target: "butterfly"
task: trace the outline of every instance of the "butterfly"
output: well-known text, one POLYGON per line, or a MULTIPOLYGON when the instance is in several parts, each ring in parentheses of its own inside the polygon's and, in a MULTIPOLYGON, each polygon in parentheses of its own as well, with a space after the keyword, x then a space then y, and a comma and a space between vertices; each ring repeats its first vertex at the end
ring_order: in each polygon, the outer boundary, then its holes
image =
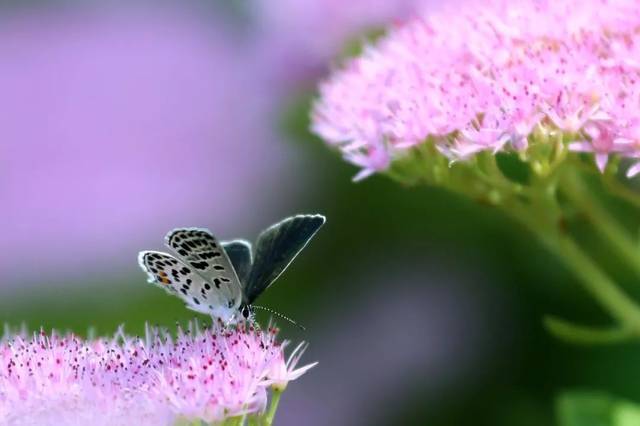
POLYGON ((139 266, 147 273, 149 282, 182 299, 188 309, 210 315, 226 323, 233 323, 241 317, 248 319, 253 315, 253 303, 284 271, 314 236, 327 219, 322 214, 291 216, 267 228, 258 236, 253 249, 249 241, 238 239, 220 243, 209 230, 201 228, 178 228, 171 231, 165 236, 165 243, 175 254, 152 251, 140 251, 138 258, 139 266))

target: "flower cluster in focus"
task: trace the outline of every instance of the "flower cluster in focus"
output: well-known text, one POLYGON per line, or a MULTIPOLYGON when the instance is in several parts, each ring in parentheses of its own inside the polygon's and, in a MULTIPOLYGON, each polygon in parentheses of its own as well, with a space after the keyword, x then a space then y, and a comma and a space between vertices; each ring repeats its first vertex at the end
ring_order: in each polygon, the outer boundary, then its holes
MULTIPOLYGON (((465 161, 480 152, 514 151, 523 155, 537 142, 560 138, 569 151, 593 153, 598 169, 604 170, 612 154, 632 159, 640 159, 640 9, 637 0, 579 0, 533 1, 488 0, 468 3, 452 11, 416 17, 394 28, 374 46, 368 46, 360 57, 353 59, 320 86, 320 97, 313 110, 313 130, 328 142, 339 147, 349 161, 363 168, 357 179, 386 168, 409 148, 429 140, 451 161, 465 161)), ((626 173, 630 177, 640 172, 640 162, 635 162, 626 173)))
POLYGON ((232 330, 219 326, 203 330, 191 324, 188 331, 179 330, 175 339, 166 331, 148 328, 145 338, 127 336, 121 329, 112 339, 84 340, 71 334, 65 336, 41 334, 5 336, 0 343, 0 425, 171 425, 177 422, 200 420, 210 423, 245 415, 261 415, 267 407, 270 388, 282 390, 288 381, 296 379, 314 365, 294 369, 304 346, 298 346, 287 362, 283 350, 287 343, 277 343, 275 330, 259 331, 240 325, 232 330))

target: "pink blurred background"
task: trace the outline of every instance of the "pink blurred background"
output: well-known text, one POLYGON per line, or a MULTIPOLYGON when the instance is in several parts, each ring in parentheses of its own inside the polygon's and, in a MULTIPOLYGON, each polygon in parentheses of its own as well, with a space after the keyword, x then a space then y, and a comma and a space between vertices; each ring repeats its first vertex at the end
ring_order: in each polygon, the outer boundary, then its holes
POLYGON ((141 244, 160 243, 165 231, 179 225, 198 224, 211 226, 225 234, 245 228, 256 219, 256 211, 268 216, 275 196, 283 202, 305 183, 291 178, 296 169, 293 156, 279 139, 271 121, 273 93, 255 74, 260 65, 224 18, 212 13, 204 17, 196 11, 176 4, 165 8, 145 6, 96 6, 29 8, 7 11, 0 19, 0 141, 0 198, 5 236, 0 241, 2 283, 41 280, 41 270, 47 271, 46 280, 60 280, 83 271, 106 273, 130 264, 141 244))

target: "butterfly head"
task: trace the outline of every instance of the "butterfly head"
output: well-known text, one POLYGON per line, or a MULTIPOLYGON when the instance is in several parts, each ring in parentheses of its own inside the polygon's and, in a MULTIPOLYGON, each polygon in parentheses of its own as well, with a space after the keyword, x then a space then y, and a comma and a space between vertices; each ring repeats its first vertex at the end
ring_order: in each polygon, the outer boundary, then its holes
POLYGON ((245 320, 249 320, 254 317, 254 311, 251 306, 247 304, 243 304, 239 309, 240 317, 244 319, 245 320))

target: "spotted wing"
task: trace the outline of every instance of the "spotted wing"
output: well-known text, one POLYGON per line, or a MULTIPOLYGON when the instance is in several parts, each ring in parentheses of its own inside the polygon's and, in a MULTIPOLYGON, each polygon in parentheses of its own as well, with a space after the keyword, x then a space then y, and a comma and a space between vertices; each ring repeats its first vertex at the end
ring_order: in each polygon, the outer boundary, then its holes
POLYGON ((183 300, 188 308, 198 312, 222 318, 227 317, 221 313, 232 308, 233 303, 210 283, 205 280, 190 267, 170 254, 152 251, 144 251, 139 253, 139 265, 148 275, 148 281, 164 289, 169 293, 177 296, 183 300))
POLYGON ((199 275, 214 286, 226 299, 234 301, 234 306, 238 307, 242 300, 242 293, 240 281, 225 251, 212 234, 207 229, 193 228, 180 228, 169 232, 165 238, 166 244, 178 254, 180 259, 189 266, 199 275))
POLYGON ((261 233, 256 241, 255 252, 255 257, 249 278, 244 288, 244 296, 247 303, 251 303, 280 276, 293 260, 307 244, 325 222, 325 217, 321 215, 295 215, 271 226, 261 233))
POLYGON ((229 258, 240 281, 244 286, 246 283, 251 269, 253 258, 252 260, 251 243, 245 240, 238 239, 226 242, 222 242, 222 245, 229 258))

